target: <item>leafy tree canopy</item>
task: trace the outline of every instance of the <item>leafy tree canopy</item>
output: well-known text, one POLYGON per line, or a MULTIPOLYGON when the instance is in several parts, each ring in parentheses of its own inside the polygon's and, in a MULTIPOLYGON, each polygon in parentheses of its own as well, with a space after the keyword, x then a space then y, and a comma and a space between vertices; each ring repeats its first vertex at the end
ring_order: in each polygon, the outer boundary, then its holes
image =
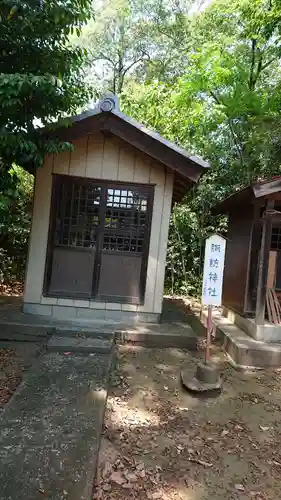
POLYGON ((155 128, 165 136, 210 160, 212 167, 211 171, 203 177, 197 187, 186 196, 185 203, 176 208, 171 224, 168 260, 168 278, 171 285, 172 276, 177 290, 187 286, 194 291, 202 265, 202 243, 208 232, 224 228, 224 221, 210 218, 209 209, 212 204, 255 179, 269 177, 280 173, 281 167, 280 143, 281 81, 280 63, 281 49, 281 0, 237 0, 227 3, 222 0, 216 0, 208 8, 188 21, 188 28, 192 34, 192 46, 188 48, 187 62, 178 78, 173 81, 163 78, 143 83, 136 81, 132 82, 124 89, 122 100, 124 109, 138 119, 155 128), (187 279, 182 279, 185 269, 187 273, 187 279))
MULTIPOLYGON (((123 92, 123 104, 127 111, 160 131, 169 138, 202 155, 212 161, 213 167, 212 176, 216 173, 225 177, 225 190, 230 190, 257 177, 271 175, 279 169, 280 163, 279 156, 280 104, 280 87, 281 77, 280 66, 281 44, 280 32, 281 24, 281 1, 275 7, 263 0, 239 0, 226 5, 224 1, 217 1, 201 15, 196 17, 192 24, 193 40, 194 46, 188 57, 188 62, 180 78, 173 82, 162 80, 144 84, 133 82, 123 92)), ((216 183, 212 183, 217 197, 224 195, 216 183)))
POLYGON ((38 125, 47 125, 74 112, 88 100, 89 92, 85 85, 81 68, 85 59, 85 49, 77 47, 72 47, 69 43, 69 35, 75 31, 79 34, 83 25, 91 14, 91 0, 85 0, 0 0, 0 20, 1 24, 0 41, 0 149, 2 177, 14 162, 20 165, 32 162, 36 165, 40 165, 44 154, 58 149, 63 146, 51 141, 42 140, 38 125))
POLYGON ((114 3, 104 0, 99 3, 95 20, 91 20, 81 31, 80 37, 70 31, 77 27, 79 31, 89 14, 90 2, 70 2, 30 2, 0 2, 0 11, 4 28, 0 36, 9 48, 0 58, 5 61, 4 84, 0 82, 0 104, 4 114, 0 118, 0 146, 9 162, 16 155, 22 157, 34 156, 40 158, 43 152, 58 148, 52 142, 42 145, 34 124, 34 117, 45 124, 75 111, 87 96, 80 72, 85 47, 90 55, 89 71, 96 93, 109 89, 119 93, 123 110, 192 152, 200 154, 211 162, 212 168, 174 211, 171 220, 167 264, 167 285, 174 291, 195 293, 199 286, 202 267, 202 245, 208 232, 226 229, 225 220, 210 217, 210 206, 227 195, 254 180, 280 174, 281 84, 281 0, 218 0, 204 2, 184 0, 119 0, 114 3), (63 6, 73 17, 61 20, 55 30, 55 11, 63 6), (50 19, 43 26, 36 21, 45 15, 50 19), (35 64, 33 54, 41 53, 40 64, 35 64), (18 75, 26 77, 28 83, 19 83, 18 75), (17 27, 15 40, 12 23, 17 27), (30 84, 31 76, 39 79, 30 84), (72 46, 67 42, 70 34, 72 46), (9 85, 8 78, 12 79, 13 85, 9 85))
POLYGON ((94 18, 83 28, 81 37, 73 41, 80 46, 87 47, 90 55, 90 79, 96 90, 100 92, 107 90, 120 94, 130 80, 145 81, 153 79, 157 74, 157 78, 173 79, 181 73, 180 68, 186 64, 187 50, 190 45, 190 33, 188 29, 188 19, 187 14, 192 2, 186 1, 180 2, 172 0, 117 0, 113 2, 109 0, 102 0, 94 18))

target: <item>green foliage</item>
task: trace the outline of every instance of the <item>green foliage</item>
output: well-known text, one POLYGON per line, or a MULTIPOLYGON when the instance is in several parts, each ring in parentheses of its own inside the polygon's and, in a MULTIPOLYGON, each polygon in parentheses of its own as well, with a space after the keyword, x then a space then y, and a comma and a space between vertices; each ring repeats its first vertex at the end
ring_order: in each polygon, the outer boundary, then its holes
POLYGON ((38 125, 45 125, 67 115, 72 114, 88 100, 89 92, 83 80, 83 73, 81 69, 85 60, 85 50, 78 47, 74 48, 70 46, 68 36, 75 31, 81 33, 82 26, 90 15, 90 0, 74 0, 63 2, 56 0, 49 1, 41 0, 1 0, 0 5, 1 32, 0 39, 0 154, 3 163, 8 170, 14 161, 21 166, 27 163, 40 164, 45 153, 56 148, 56 142, 42 139, 38 125))
MULTIPOLYGON (((89 97, 80 69, 85 60, 85 47, 90 53, 90 74, 97 90, 109 89, 121 93, 121 106, 124 111, 190 151, 209 160, 213 167, 187 195, 182 204, 175 206, 171 219, 167 263, 167 285, 173 293, 198 293, 200 289, 204 240, 212 232, 226 231, 226 219, 210 217, 210 206, 255 179, 271 177, 281 172, 280 121, 281 103, 281 0, 215 0, 205 9, 189 11, 192 2, 168 0, 119 0, 114 5, 106 0, 100 3, 96 18, 80 29, 89 15, 90 1, 80 0, 65 2, 30 0, 25 2, 4 0, 0 4, 0 12, 2 20, 0 62, 0 154, 2 161, 0 215, 5 213, 5 229, 10 223, 21 241, 16 225, 8 220, 12 186, 13 194, 19 189, 18 179, 8 167, 16 159, 19 164, 32 161, 39 162, 46 151, 55 151, 65 146, 51 142, 43 142, 34 123, 49 124, 74 112, 89 97), (72 46, 68 43, 71 34, 72 46)), ((21 196, 28 200, 28 195, 24 189, 21 196)), ((28 201, 22 210, 28 213, 28 201)))
POLYGON ((18 167, 11 166, 15 164, 32 168, 40 166, 45 153, 60 151, 70 145, 44 138, 41 133, 40 126, 50 127, 57 120, 61 123, 63 118, 72 114, 89 100, 90 93, 85 84, 82 68, 86 57, 85 49, 71 46, 68 37, 75 31, 79 34, 83 25, 91 14, 91 0, 71 0, 63 2, 59 0, 0 0, 0 7, 0 156, 0 281, 7 280, 22 279, 27 248, 27 241, 30 223, 32 177, 18 167))
POLYGON ((225 230, 225 220, 210 218, 210 206, 255 179, 270 177, 281 173, 280 148, 281 73, 280 68, 281 42, 281 1, 237 0, 227 4, 222 0, 218 0, 202 13, 194 18, 189 26, 192 33, 193 43, 187 54, 184 70, 177 80, 163 77, 161 81, 141 83, 131 82, 122 94, 122 105, 126 111, 172 140, 182 145, 194 153, 200 154, 211 162, 212 168, 201 180, 196 188, 187 195, 183 205, 175 207, 170 229, 167 269, 168 286, 175 292, 189 291, 195 294, 200 284, 199 278, 202 268, 202 242, 209 232, 225 230))
POLYGON ((3 190, 0 199, 0 257, 1 261, 0 276, 0 283, 12 283, 18 281, 23 281, 26 260, 28 239, 30 228, 32 206, 33 184, 33 176, 29 174, 19 167, 13 166, 7 174, 7 178, 6 189, 3 190))
POLYGON ((140 81, 151 80, 157 75, 157 77, 174 78, 181 73, 180 67, 184 67, 186 56, 186 50, 190 43, 188 27, 189 23, 186 14, 190 6, 190 2, 175 2, 171 0, 118 0, 114 2, 107 0, 102 0, 96 11, 95 19, 90 21, 83 29, 80 38, 74 37, 74 44, 79 46, 86 47, 90 54, 90 79, 94 85, 101 93, 107 89, 119 95, 129 81, 134 80, 140 81))

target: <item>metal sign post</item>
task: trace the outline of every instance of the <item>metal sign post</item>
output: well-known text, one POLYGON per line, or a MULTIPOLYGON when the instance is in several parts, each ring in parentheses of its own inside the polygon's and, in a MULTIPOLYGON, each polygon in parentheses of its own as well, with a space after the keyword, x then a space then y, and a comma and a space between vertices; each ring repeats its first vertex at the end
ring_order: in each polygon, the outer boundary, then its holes
POLYGON ((205 355, 205 363, 210 362, 210 351, 212 328, 212 310, 213 306, 221 306, 222 293, 223 277, 225 256, 226 240, 218 235, 212 235, 206 240, 203 278, 202 299, 202 305, 208 305, 207 330, 207 337, 205 355))
POLYGON ((190 380, 188 370, 182 370, 181 375, 183 385, 189 390, 197 393, 220 392, 222 387, 222 379, 215 364, 211 363, 210 354, 212 327, 212 312, 213 306, 221 306, 224 265, 225 258, 226 240, 218 235, 212 235, 206 240, 204 266, 202 294, 202 306, 208 306, 207 329, 207 333, 205 353, 205 361, 198 364, 195 376, 190 380))
POLYGON ((210 347, 211 343, 212 325, 212 306, 210 305, 208 306, 207 325, 207 337, 206 341, 205 358, 205 363, 208 363, 210 360, 210 347))

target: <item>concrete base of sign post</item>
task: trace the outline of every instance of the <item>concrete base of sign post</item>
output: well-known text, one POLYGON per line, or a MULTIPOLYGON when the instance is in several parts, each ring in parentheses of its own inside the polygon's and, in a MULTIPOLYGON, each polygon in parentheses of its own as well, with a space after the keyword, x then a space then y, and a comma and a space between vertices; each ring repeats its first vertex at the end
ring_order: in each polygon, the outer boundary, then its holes
POLYGON ((190 391, 196 393, 204 394, 209 393, 220 393, 222 388, 222 377, 217 367, 213 364, 209 362, 207 363, 202 362, 197 365, 196 373, 194 377, 190 378, 190 371, 183 369, 181 372, 181 376, 182 384, 190 391))

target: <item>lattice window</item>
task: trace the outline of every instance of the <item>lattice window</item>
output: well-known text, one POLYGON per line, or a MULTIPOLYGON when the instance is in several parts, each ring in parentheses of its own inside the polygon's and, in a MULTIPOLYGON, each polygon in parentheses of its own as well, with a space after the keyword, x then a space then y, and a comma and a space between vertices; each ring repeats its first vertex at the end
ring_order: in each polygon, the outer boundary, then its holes
POLYGON ((100 200, 100 194, 101 188, 98 186, 73 183, 64 183, 61 187, 59 208, 56 221, 56 244, 60 245, 84 247, 95 247, 97 238, 97 228, 99 224, 100 200))
POLYGON ((273 226, 272 228, 271 241, 271 249, 274 250, 281 250, 281 227, 277 226, 273 226))
POLYGON ((130 252, 141 254, 144 250, 144 244, 148 221, 148 207, 149 195, 146 188, 115 186, 111 188, 106 188, 93 183, 88 184, 81 182, 67 180, 60 185, 59 200, 56 216, 55 239, 55 244, 74 247, 87 247, 96 248, 98 238, 102 238, 102 250, 130 252), (105 199, 101 194, 105 188, 105 199))
POLYGON ((144 244, 145 230, 147 222, 147 211, 148 195, 140 189, 113 188, 107 190, 107 199, 104 234, 103 245, 103 250, 121 251, 138 253, 142 253, 144 244))

